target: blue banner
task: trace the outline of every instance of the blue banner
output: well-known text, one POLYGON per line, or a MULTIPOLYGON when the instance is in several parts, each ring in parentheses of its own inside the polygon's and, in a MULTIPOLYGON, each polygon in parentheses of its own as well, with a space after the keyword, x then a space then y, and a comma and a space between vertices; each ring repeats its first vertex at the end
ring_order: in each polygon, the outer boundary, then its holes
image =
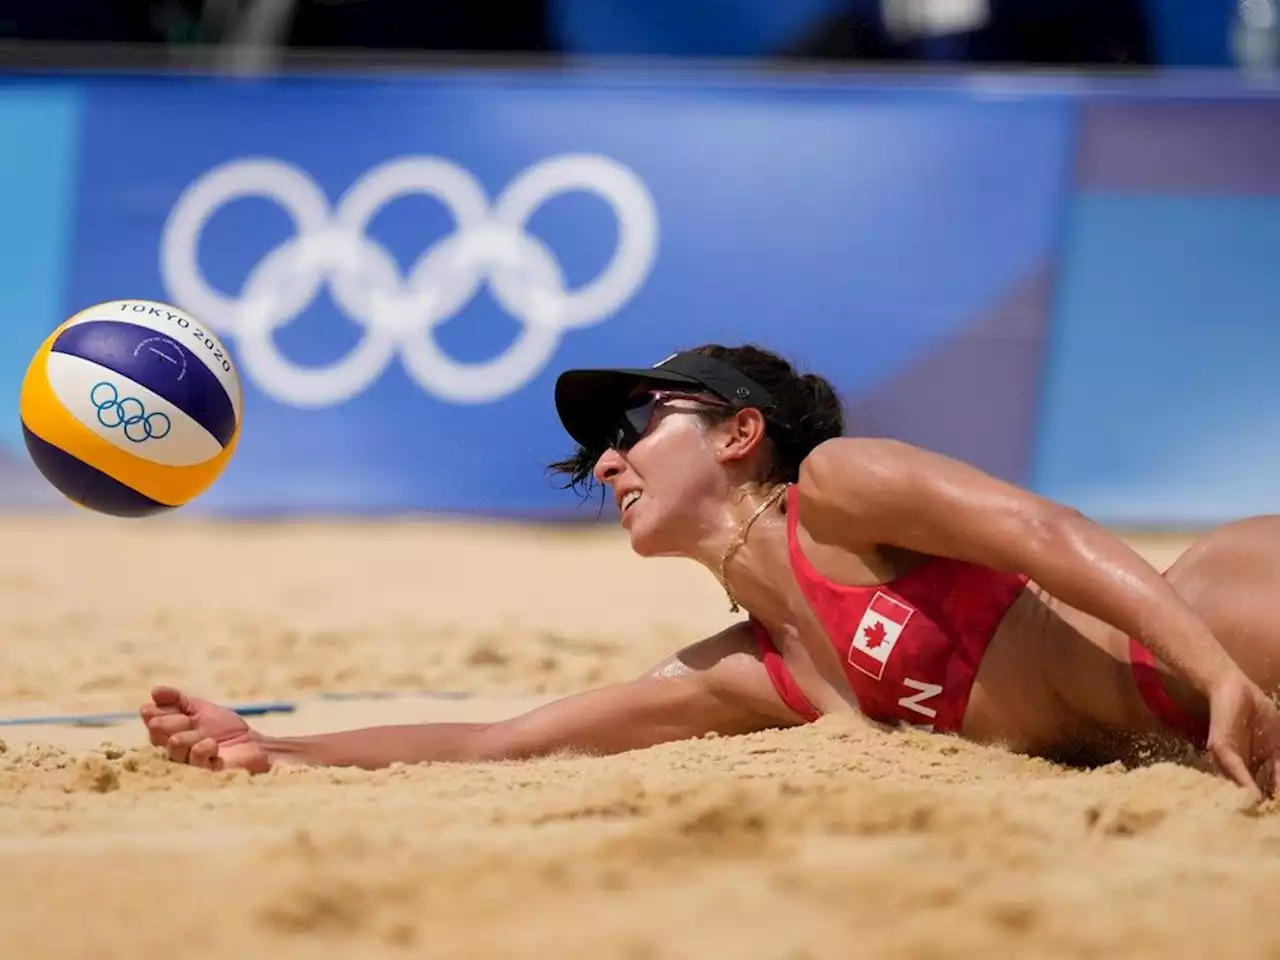
POLYGON ((18 382, 39 341, 65 317, 94 302, 132 296, 173 302, 192 312, 227 341, 246 388, 243 441, 224 477, 189 509, 224 514, 426 512, 556 518, 595 518, 544 467, 570 450, 551 403, 554 377, 568 366, 649 364, 699 342, 760 343, 833 380, 850 408, 850 432, 896 436, 965 460, 1112 522, 1201 525, 1244 513, 1280 511, 1271 478, 1280 466, 1280 392, 1271 370, 1280 293, 1272 264, 1280 233, 1280 95, 1201 77, 1153 85, 931 78, 900 82, 585 71, 573 73, 457 72, 417 77, 31 77, 0 88, 0 506, 62 502, 30 467, 18 427, 18 382))
POLYGON ((1063 106, 831 87, 699 86, 464 74, 412 81, 288 79, 247 83, 212 79, 98 79, 83 85, 83 121, 64 310, 126 295, 168 300, 194 313, 228 341, 246 386, 242 445, 226 474, 196 507, 237 512, 419 510, 510 515, 593 514, 552 482, 543 466, 569 450, 551 404, 557 372, 583 364, 650 364, 683 347, 709 341, 759 341, 831 377, 870 430, 940 435, 950 451, 1017 480, 1029 469, 1030 410, 1070 132, 1063 106), (893 399, 925 391, 924 410, 893 399))
POLYGON ((75 197, 75 161, 81 121, 81 101, 74 91, 54 85, 11 83, 0 88, 0 198, 0 466, 0 506, 56 505, 61 498, 39 477, 29 463, 23 443, 18 409, 19 389, 29 361, 46 332, 63 319, 66 304, 68 251, 75 197))
POLYGON ((1057 311, 1054 317, 1032 483, 1046 495, 1071 504, 1102 522, 1129 525, 1202 526, 1252 514, 1280 512, 1280 380, 1275 370, 1280 347, 1280 101, 1243 101, 1094 104, 1083 113, 1078 179, 1067 226, 1057 311))

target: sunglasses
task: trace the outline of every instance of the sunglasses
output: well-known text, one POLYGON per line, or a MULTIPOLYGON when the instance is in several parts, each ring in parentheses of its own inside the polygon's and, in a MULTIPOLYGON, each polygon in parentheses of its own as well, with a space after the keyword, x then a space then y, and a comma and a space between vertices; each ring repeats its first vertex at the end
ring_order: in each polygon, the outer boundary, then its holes
POLYGON ((620 452, 627 451, 639 441, 648 430, 659 408, 671 400, 687 400, 696 402, 704 406, 734 409, 733 404, 708 398, 702 395, 657 390, 639 394, 630 398, 623 408, 616 423, 606 438, 607 446, 620 452))

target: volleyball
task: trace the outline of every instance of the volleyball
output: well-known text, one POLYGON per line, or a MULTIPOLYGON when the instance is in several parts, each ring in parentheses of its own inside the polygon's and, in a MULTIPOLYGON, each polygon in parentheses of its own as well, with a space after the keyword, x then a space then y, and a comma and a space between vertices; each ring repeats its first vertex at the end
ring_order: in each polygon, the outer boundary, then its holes
POLYGON ((58 326, 39 347, 25 374, 20 399, 22 428, 28 453, 41 474, 68 499, 91 510, 118 517, 146 517, 181 506, 204 493, 222 473, 234 453, 241 427, 242 391, 236 367, 221 340, 189 314, 169 304, 148 300, 114 300, 85 308, 58 326))

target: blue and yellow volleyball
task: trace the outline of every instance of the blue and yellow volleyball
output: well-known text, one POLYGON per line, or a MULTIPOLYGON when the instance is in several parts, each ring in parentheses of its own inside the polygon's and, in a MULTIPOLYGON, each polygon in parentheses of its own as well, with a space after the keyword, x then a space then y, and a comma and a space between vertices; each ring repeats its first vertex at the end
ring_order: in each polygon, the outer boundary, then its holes
POLYGON ((146 517, 185 505, 206 491, 221 475, 235 451, 240 432, 243 395, 237 370, 223 343, 193 316, 171 305, 151 300, 114 300, 84 309, 57 327, 38 349, 25 374, 20 402, 23 433, 30 456, 44 477, 68 499, 88 509, 118 517, 146 517))

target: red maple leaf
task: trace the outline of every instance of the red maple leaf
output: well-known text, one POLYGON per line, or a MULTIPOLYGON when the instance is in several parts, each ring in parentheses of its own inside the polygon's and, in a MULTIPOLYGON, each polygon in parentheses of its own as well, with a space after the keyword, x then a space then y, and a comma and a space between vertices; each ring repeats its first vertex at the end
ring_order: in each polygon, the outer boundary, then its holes
POLYGON ((865 644, 869 649, 875 649, 886 641, 886 631, 884 626, 881 622, 876 622, 864 630, 865 644))

